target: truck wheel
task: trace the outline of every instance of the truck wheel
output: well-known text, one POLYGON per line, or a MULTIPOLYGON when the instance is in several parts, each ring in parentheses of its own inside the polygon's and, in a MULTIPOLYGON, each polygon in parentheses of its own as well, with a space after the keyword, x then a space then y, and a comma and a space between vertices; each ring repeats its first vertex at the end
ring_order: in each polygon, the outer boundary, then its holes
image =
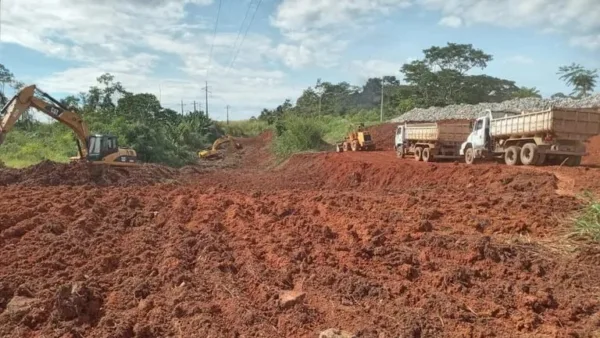
POLYGON ((422 158, 424 162, 432 162, 433 160, 433 156, 429 148, 424 148, 422 152, 422 158))
POLYGON ((465 163, 470 165, 475 163, 475 154, 473 148, 467 148, 465 152, 465 163))
POLYGON ((416 162, 417 161, 421 161, 422 159, 422 153, 423 149, 421 147, 417 147, 415 150, 414 154, 416 162))
POLYGON ((342 149, 339 144, 336 144, 336 152, 340 153, 341 151, 342 153, 342 149))
POLYGON ((344 142, 343 145, 343 150, 344 152, 349 151, 349 146, 348 142, 344 142))
POLYGON ((520 157, 522 164, 527 165, 536 165, 538 160, 539 155, 537 145, 533 143, 527 143, 522 148, 520 153, 520 157))
POLYGON ((572 167, 579 166, 581 163, 581 156, 570 156, 566 162, 566 165, 572 167))
POLYGON ((352 151, 357 151, 358 149, 358 142, 355 140, 353 140, 351 144, 351 147, 352 151))
POLYGON ((402 158, 404 158, 404 147, 402 146, 398 146, 400 147, 396 147, 396 151, 397 157, 402 158))
POLYGON ((535 165, 540 166, 544 165, 546 162, 546 154, 545 154, 541 153, 543 154, 538 154, 538 157, 536 162, 535 165))
POLYGON ((521 148, 517 146, 510 146, 506 151, 504 156, 505 160, 506 165, 516 165, 520 164, 520 156, 521 148))

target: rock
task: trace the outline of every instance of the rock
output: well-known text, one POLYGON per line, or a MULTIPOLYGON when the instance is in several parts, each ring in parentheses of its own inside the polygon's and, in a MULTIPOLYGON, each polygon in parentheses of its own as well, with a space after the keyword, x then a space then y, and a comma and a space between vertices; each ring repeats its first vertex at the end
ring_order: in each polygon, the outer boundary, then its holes
POLYGON ((280 292, 279 297, 279 304, 282 308, 286 308, 291 307, 303 301, 306 295, 306 293, 294 290, 286 290, 288 291, 284 291, 280 292))
POLYGON ((600 107, 600 95, 596 95, 581 99, 550 99, 528 98, 515 99, 497 103, 482 103, 474 105, 461 104, 459 105, 451 105, 444 107, 416 108, 390 121, 391 122, 421 122, 456 119, 474 119, 484 114, 485 110, 488 109, 495 111, 511 111, 515 112, 543 110, 548 109, 553 106, 567 108, 575 108, 600 107))
POLYGON ((4 313, 2 314, 8 315, 12 318, 21 318, 28 313, 31 309, 38 301, 39 299, 20 296, 14 296, 7 305, 4 313))
POLYGON ((341 330, 339 329, 331 328, 324 331, 320 332, 318 337, 321 338, 353 338, 356 336, 355 335, 346 331, 341 330))

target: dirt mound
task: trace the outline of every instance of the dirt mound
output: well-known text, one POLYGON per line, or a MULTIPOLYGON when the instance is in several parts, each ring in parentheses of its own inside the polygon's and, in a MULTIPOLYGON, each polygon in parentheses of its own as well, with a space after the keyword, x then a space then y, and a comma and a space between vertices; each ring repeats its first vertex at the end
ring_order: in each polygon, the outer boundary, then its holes
MULTIPOLYGON (((6 187, 0 202, 0 233, 3 273, 0 277, 0 335, 8 337, 70 335, 91 337, 152 336, 259 336, 314 337, 319 331, 336 326, 363 336, 458 336, 467 334, 478 336, 562 335, 594 331, 600 306, 593 287, 600 274, 595 265, 577 257, 560 256, 535 243, 510 242, 489 236, 509 223, 489 215, 490 204, 499 204, 498 210, 513 209, 524 201, 487 201, 488 205, 467 196, 453 209, 447 208, 460 197, 452 190, 445 194, 427 189, 390 195, 364 191, 307 191, 281 190, 268 193, 212 187, 130 187, 99 190, 82 187, 6 187), (289 289, 303 292, 305 297, 283 307, 279 296, 289 289), (35 306, 21 306, 18 316, 6 314, 7 304, 21 302, 27 296, 35 306), (84 203, 71 204, 75 197, 84 203)), ((556 214, 552 213, 505 213, 508 222, 548 222, 556 214)), ((477 193, 493 198, 497 198, 483 187, 477 193)), ((554 198, 547 202, 555 209, 562 201, 554 198)), ((540 206, 533 203, 529 211, 540 206)))
POLYGON ((138 167, 113 167, 82 162, 76 163, 57 163, 50 161, 44 161, 40 163, 23 169, 16 169, 6 168, 0 169, 0 186, 12 185, 14 184, 26 186, 89 185, 105 186, 110 185, 124 186, 131 185, 147 185, 156 183, 172 181, 177 178, 179 172, 175 169, 158 165, 153 165, 145 164, 138 167))
POLYGON ((397 123, 386 123, 384 124, 376 125, 368 128, 375 143, 378 149, 387 150, 394 150, 394 140, 397 123))
POLYGON ((596 245, 584 249, 555 240, 570 230, 564 220, 581 207, 576 197, 559 195, 560 191, 580 188, 575 178, 597 183, 600 171, 594 168, 523 168, 492 164, 427 163, 397 159, 393 151, 304 154, 294 156, 274 170, 267 170, 271 132, 240 142, 245 146, 238 160, 246 166, 209 171, 197 165, 176 169, 145 166, 136 174, 109 170, 101 182, 76 166, 48 163, 22 170, 0 169, 0 205, 0 337, 234 337, 315 337, 327 328, 338 328, 360 337, 549 336, 591 336, 599 333, 600 306, 595 285, 600 276, 596 245), (178 179, 186 184, 151 184, 178 179), (564 184, 574 180, 569 189, 564 184))

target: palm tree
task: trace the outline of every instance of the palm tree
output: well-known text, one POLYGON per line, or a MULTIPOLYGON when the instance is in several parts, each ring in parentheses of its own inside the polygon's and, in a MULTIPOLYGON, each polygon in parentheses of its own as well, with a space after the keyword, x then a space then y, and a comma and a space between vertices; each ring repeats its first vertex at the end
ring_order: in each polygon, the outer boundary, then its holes
POLYGON ((573 62, 570 66, 561 66, 557 74, 560 75, 560 79, 566 82, 567 85, 574 87, 573 95, 579 98, 590 96, 596 85, 596 81, 598 77, 597 71, 596 69, 592 70, 586 69, 582 66, 573 62))

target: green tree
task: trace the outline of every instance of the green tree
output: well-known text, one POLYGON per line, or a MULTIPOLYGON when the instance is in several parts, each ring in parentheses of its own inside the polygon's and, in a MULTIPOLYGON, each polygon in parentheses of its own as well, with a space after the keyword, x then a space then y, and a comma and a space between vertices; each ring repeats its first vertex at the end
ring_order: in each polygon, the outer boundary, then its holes
POLYGON ((437 66, 441 70, 450 70, 455 71, 463 75, 470 70, 475 67, 483 69, 487 67, 487 63, 493 60, 492 56, 483 52, 482 50, 474 48, 472 44, 464 44, 448 43, 447 46, 441 47, 433 46, 427 49, 423 50, 425 57, 424 61, 428 64, 429 67, 437 66))
POLYGON ((561 92, 558 92, 554 94, 550 97, 553 99, 563 99, 568 98, 568 96, 561 92))
POLYGON ((542 98, 542 97, 538 89, 535 87, 527 88, 529 87, 521 87, 511 95, 515 98, 526 98, 531 97, 538 98, 542 98))
POLYGON ((556 74, 560 75, 560 79, 564 81, 568 85, 573 87, 574 89, 571 95, 580 98, 590 96, 596 85, 596 81, 598 77, 597 71, 596 69, 592 70, 585 68, 579 64, 573 63, 571 65, 565 66, 561 66, 556 74))

